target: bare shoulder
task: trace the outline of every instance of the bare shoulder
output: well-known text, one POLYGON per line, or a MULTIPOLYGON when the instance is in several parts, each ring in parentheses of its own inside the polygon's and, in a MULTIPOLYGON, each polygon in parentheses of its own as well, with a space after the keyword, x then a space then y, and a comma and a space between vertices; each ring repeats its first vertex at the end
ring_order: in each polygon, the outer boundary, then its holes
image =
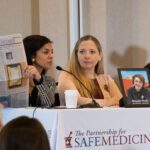
POLYGON ((68 73, 63 71, 59 74, 58 80, 72 80, 72 76, 68 73))
POLYGON ((58 89, 61 91, 63 91, 67 89, 75 89, 74 80, 73 81, 73 76, 68 73, 64 72, 61 72, 58 79, 58 89))

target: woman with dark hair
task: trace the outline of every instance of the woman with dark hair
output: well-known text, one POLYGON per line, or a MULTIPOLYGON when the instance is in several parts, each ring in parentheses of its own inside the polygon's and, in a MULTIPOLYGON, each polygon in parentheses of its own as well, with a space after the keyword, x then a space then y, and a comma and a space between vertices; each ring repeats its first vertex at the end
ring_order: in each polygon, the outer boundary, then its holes
POLYGON ((29 100, 30 106, 37 106, 52 107, 54 104, 54 98, 56 85, 54 79, 49 76, 46 76, 45 74, 48 69, 50 69, 53 63, 53 56, 54 58, 53 50, 52 41, 46 37, 45 36, 37 35, 32 35, 27 37, 23 39, 23 41, 25 49, 28 65, 24 70, 24 72, 25 76, 29 77, 29 86, 30 84, 29 91, 29 95, 30 93, 29 100))
POLYGON ((0 150, 50 150, 50 147, 48 137, 46 132, 42 125, 39 121, 35 119, 23 116, 12 120, 4 126, 0 132, 0 150))
POLYGON ((81 37, 77 42, 74 48, 69 64, 68 71, 75 75, 87 88, 87 89, 82 86, 80 82, 79 82, 71 75, 65 72, 62 72, 59 77, 58 84, 58 89, 61 102, 62 105, 66 104, 65 103, 64 91, 70 89, 77 89, 79 93, 78 104, 78 105, 82 105, 94 102, 92 101, 92 96, 98 104, 103 107, 106 106, 111 106, 118 105, 120 100, 122 96, 116 84, 112 78, 108 75, 104 74, 103 63, 103 57, 102 50, 101 46, 99 42, 95 37, 90 35, 86 35, 86 36, 81 37))

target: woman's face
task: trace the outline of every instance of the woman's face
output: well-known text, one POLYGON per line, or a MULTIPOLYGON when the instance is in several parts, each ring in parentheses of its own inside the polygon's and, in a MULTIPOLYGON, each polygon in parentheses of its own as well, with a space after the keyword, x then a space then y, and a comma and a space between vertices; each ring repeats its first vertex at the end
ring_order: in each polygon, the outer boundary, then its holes
POLYGON ((134 82, 134 86, 137 91, 141 91, 140 90, 143 86, 143 82, 137 77, 135 77, 134 82))
POLYGON ((54 57, 52 44, 50 43, 45 44, 41 49, 39 49, 36 53, 34 65, 37 69, 41 71, 41 70, 46 69, 46 70, 50 68, 51 68, 51 67, 53 63, 53 57, 54 57))
POLYGON ((79 48, 77 52, 77 57, 80 65, 83 70, 90 71, 94 71, 95 69, 95 67, 98 62, 99 60, 100 62, 101 56, 95 44, 92 40, 86 40, 88 41, 84 41, 80 43, 79 48))

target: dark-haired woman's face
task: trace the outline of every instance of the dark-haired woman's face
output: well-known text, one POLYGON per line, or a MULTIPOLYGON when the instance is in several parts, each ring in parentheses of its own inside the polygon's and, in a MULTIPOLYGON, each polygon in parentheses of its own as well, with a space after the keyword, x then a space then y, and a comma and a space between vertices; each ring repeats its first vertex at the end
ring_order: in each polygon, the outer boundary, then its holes
POLYGON ((53 63, 53 57, 54 57, 52 44, 50 43, 45 44, 41 49, 39 49, 36 53, 34 66, 39 70, 43 70, 43 69, 47 70, 47 69, 51 68, 51 67, 53 63))

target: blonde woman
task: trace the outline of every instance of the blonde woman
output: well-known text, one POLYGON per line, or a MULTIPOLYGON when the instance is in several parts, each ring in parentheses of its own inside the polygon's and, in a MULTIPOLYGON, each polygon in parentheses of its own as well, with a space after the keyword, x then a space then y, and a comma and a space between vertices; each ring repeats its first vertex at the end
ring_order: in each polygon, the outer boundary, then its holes
POLYGON ((88 88, 88 90, 83 87, 80 82, 79 82, 71 75, 65 72, 61 72, 58 82, 58 89, 61 102, 61 105, 65 105, 64 91, 68 89, 77 89, 79 93, 78 101, 78 105, 82 105, 90 103, 92 103, 92 100, 91 95, 93 96, 95 100, 101 107, 108 106, 118 105, 120 100, 122 96, 117 86, 114 81, 109 75, 105 74, 104 75, 103 62, 103 58, 101 46, 98 40, 94 37, 90 35, 86 35, 86 36, 80 38, 77 42, 74 48, 68 67, 68 71, 69 71, 80 79, 84 85, 88 88))

